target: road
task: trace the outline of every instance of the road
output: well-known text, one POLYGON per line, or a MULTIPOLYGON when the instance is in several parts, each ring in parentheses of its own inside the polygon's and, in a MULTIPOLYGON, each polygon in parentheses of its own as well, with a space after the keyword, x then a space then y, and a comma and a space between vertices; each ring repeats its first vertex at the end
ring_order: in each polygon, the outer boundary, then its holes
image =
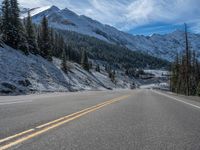
POLYGON ((0 150, 8 149, 17 150, 200 150, 200 103, 196 101, 192 101, 185 97, 181 97, 171 94, 150 90, 118 90, 116 91, 82 92, 74 93, 51 94, 9 97, 0 97, 0 150))

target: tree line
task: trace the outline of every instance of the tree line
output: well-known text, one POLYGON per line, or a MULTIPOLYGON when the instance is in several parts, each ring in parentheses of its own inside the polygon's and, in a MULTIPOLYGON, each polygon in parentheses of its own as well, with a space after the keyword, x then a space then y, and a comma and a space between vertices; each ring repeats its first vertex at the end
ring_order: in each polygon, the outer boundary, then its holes
POLYGON ((196 95, 200 96, 200 64, 197 57, 196 52, 191 50, 189 44, 188 34, 187 30, 187 26, 185 23, 185 50, 183 54, 179 54, 177 53, 174 63, 172 65, 171 73, 172 71, 170 82, 170 87, 172 92, 183 94, 188 96, 191 95, 196 95))
POLYGON ((3 0, 1 10, 2 13, 0 18, 0 22, 1 40, 7 45, 15 49, 23 51, 26 55, 30 54, 39 55, 48 60, 48 61, 52 61, 52 56, 62 58, 62 68, 66 73, 69 69, 66 61, 74 61, 82 64, 85 69, 89 71, 89 63, 87 54, 84 50, 80 53, 73 50, 66 42, 61 34, 53 29, 49 28, 48 24, 48 20, 46 16, 44 16, 40 24, 41 25, 36 25, 32 22, 32 18, 29 10, 27 16, 27 17, 22 20, 20 17, 20 12, 19 5, 17 0, 3 0))
POLYGON ((136 51, 132 51, 125 47, 114 44, 111 44, 93 37, 92 37, 85 35, 84 35, 71 31, 56 30, 62 34, 65 39, 66 39, 68 44, 73 50, 78 52, 78 50, 82 49, 86 51, 88 53, 88 57, 91 59, 96 60, 100 60, 105 62, 109 65, 114 69, 129 69, 136 68, 134 69, 141 68, 156 69, 161 68, 165 68, 169 69, 170 68, 170 64, 169 62, 149 55, 145 53, 143 53, 136 51))

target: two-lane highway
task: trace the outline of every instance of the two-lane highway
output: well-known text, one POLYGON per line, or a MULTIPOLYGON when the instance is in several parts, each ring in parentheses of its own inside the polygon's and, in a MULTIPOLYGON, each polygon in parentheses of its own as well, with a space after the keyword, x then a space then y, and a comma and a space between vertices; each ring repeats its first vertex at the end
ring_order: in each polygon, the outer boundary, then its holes
POLYGON ((79 150, 114 150, 118 149, 127 150, 194 150, 200 150, 200 103, 191 101, 165 93, 149 90, 120 90, 116 91, 83 92, 62 94, 50 94, 39 96, 4 97, 0 97, 0 150, 7 149, 32 150, 68 150, 72 149, 79 150))

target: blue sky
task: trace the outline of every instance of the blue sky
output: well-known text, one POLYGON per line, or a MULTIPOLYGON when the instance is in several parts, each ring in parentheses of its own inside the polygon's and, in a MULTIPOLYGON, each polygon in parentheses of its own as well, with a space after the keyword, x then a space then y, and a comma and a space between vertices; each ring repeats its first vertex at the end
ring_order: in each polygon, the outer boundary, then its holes
POLYGON ((83 14, 101 22, 105 24, 111 25, 123 31, 128 32, 132 34, 139 34, 150 35, 154 33, 158 33, 162 34, 174 31, 174 30, 182 28, 184 21, 189 25, 189 31, 196 33, 200 33, 200 0, 19 0, 22 6, 27 7, 32 7, 48 5, 55 5, 61 8, 65 8, 66 7, 79 14, 83 14))

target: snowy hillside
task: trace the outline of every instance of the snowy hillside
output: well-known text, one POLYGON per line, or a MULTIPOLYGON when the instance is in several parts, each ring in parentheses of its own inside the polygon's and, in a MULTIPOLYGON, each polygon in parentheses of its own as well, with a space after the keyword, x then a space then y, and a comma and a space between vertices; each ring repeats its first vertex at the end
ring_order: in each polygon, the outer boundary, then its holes
POLYGON ((18 94, 36 92, 52 92, 70 91, 93 90, 98 90, 118 88, 129 88, 134 81, 134 79, 130 79, 121 72, 116 72, 116 84, 113 83, 108 76, 108 74, 102 69, 101 73, 91 70, 91 72, 88 72, 82 69, 78 64, 74 63, 70 63, 71 71, 66 75, 60 68, 61 60, 54 58, 53 63, 47 61, 40 56, 36 56, 31 54, 27 56, 18 51, 15 50, 7 46, 3 46, 6 48, 0 48, 0 93, 4 93, 7 94, 11 93, 18 94))
MULTIPOLYGON (((110 26, 102 24, 99 22, 85 16, 80 16, 66 8, 66 9, 61 10, 55 6, 47 6, 39 8, 35 8, 30 11, 33 17, 33 21, 38 24, 41 20, 44 15, 48 16, 49 23, 51 27, 63 30, 68 30, 91 36, 110 43, 113 43, 125 46, 132 50, 145 52, 151 55, 168 60, 172 60, 175 53, 179 52, 184 50, 184 33, 181 31, 176 31, 172 33, 165 35, 161 35, 155 34, 151 36, 134 36, 124 32, 122 32, 110 26)), ((192 49, 197 51, 200 55, 200 35, 190 33, 189 38, 192 49)), ((28 16, 23 10, 22 18, 28 16)))

